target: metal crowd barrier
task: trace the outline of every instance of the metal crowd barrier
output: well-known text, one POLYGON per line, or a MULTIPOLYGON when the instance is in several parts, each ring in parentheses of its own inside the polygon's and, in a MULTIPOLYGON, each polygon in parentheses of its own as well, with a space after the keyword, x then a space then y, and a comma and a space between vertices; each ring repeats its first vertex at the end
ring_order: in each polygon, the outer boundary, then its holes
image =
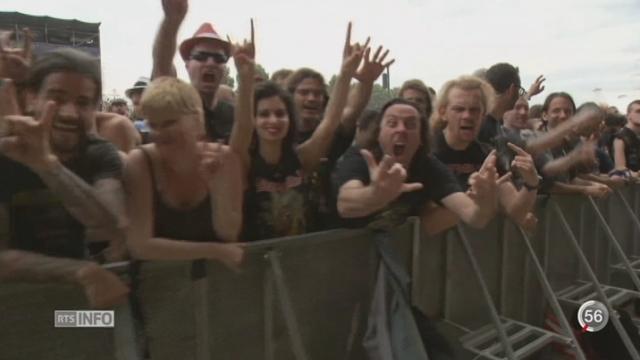
MULTIPOLYGON (((144 262, 135 266, 136 299, 116 309, 116 325, 114 329, 53 328, 53 311, 88 309, 80 290, 72 286, 53 284, 42 285, 3 283, 0 290, 0 360, 31 359, 143 359, 133 328, 143 328, 150 359, 296 359, 366 359, 362 344, 379 257, 368 230, 336 230, 250 244, 245 264, 239 273, 212 262, 144 262)), ((411 221, 394 231, 395 245, 412 279, 412 302, 438 323, 437 327, 453 343, 457 358, 518 359, 551 351, 551 344, 560 344, 572 351, 579 360, 585 358, 571 329, 576 306, 589 299, 601 300, 610 310, 612 323, 632 357, 639 359, 616 315, 616 309, 640 297, 640 250, 637 243, 640 233, 638 215, 640 190, 626 187, 606 200, 571 197, 541 198, 536 212, 540 220, 536 234, 527 234, 504 218, 496 218, 486 229, 478 230, 461 226, 435 237, 421 238, 418 221, 411 221), (557 319, 559 331, 553 332, 544 324, 549 313, 557 319)))

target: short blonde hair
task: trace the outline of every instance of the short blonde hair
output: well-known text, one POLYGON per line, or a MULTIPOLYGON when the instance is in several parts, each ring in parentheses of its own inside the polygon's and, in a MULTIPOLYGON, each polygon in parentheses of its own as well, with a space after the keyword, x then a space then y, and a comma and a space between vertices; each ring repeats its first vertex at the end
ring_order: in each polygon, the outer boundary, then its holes
POLYGON ((183 81, 173 77, 160 77, 153 80, 144 91, 140 102, 142 113, 147 117, 159 114, 174 116, 203 114, 202 101, 198 92, 193 86, 183 81))
POLYGON ((434 130, 443 130, 446 126, 446 121, 443 120, 440 115, 440 109, 445 108, 448 106, 450 92, 455 88, 467 91, 479 90, 481 98, 483 113, 486 114, 492 110, 495 100, 495 93, 490 84, 478 77, 474 76, 464 75, 452 80, 450 80, 445 83, 440 91, 436 101, 436 107, 431 120, 431 125, 434 130))

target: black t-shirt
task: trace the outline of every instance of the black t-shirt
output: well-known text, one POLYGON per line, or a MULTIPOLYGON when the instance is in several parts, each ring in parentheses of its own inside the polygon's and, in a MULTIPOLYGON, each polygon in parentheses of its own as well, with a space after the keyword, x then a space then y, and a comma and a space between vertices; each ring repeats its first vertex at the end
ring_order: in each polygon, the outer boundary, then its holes
POLYGON ((212 110, 203 105, 204 109, 205 125, 207 135, 211 141, 223 140, 224 143, 228 143, 232 130, 234 119, 234 106, 227 102, 223 101, 218 101, 214 109, 212 110))
POLYGON ((438 132, 435 136, 434 146, 431 153, 439 160, 456 176, 458 183, 462 189, 467 190, 469 186, 468 181, 470 175, 480 169, 485 159, 491 150, 489 145, 475 141, 464 150, 454 150, 447 144, 443 132, 438 132))
MULTIPOLYGON (((9 234, 10 247, 55 256, 77 258, 85 258, 87 254, 92 255, 106 246, 106 242, 94 248, 85 243, 84 228, 64 207, 56 195, 49 191, 38 175, 22 164, 0 155, 0 204, 6 205, 9 212, 9 229, 1 231, 9 234)), ((111 178, 121 179, 122 163, 117 149, 108 141, 91 136, 88 140, 82 155, 65 166, 90 185, 100 180, 111 178)))
MULTIPOLYGON (((401 224, 410 216, 418 216, 425 203, 430 200, 437 202, 454 193, 462 191, 452 173, 437 159, 431 156, 424 155, 422 156, 416 155, 408 172, 407 183, 420 182, 423 186, 422 190, 404 193, 381 211, 362 218, 356 218, 342 219, 343 226, 350 227, 360 227, 367 226, 378 229, 387 229, 401 224)), ((359 146, 350 147, 337 164, 332 177, 333 188, 336 200, 341 186, 351 180, 358 180, 367 186, 370 182, 368 166, 360 151, 359 146)))
MULTIPOLYGON (((335 202, 332 198, 331 187, 331 175, 338 161, 352 144, 355 136, 355 128, 350 131, 344 129, 341 124, 336 131, 328 153, 325 160, 322 161, 318 169, 312 176, 310 182, 314 192, 318 198, 318 206, 319 218, 317 224, 318 230, 322 230, 340 227, 340 222, 336 216, 335 202)), ((313 131, 298 132, 295 143, 300 144, 312 137, 313 131)))
POLYGON ((478 137, 478 142, 494 145, 494 139, 499 135, 500 131, 500 122, 490 114, 487 114, 484 120, 480 131, 478 137))
POLYGON ((252 155, 252 163, 249 175, 250 185, 245 198, 245 232, 244 239, 252 241, 280 237, 298 235, 315 230, 315 224, 317 220, 317 199, 310 183, 311 178, 304 173, 296 154, 292 150, 284 153, 281 162, 275 165, 268 164, 256 151, 252 155))

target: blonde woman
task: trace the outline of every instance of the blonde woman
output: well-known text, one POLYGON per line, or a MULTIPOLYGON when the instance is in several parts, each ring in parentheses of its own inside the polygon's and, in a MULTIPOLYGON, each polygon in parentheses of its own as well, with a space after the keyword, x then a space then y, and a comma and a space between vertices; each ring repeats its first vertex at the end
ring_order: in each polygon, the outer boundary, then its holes
POLYGON ((242 225, 242 184, 236 180, 242 175, 239 159, 224 145, 204 142, 205 130, 202 103, 197 91, 190 85, 176 78, 162 77, 153 81, 142 96, 141 107, 150 127, 152 142, 132 151, 128 157, 125 169, 125 183, 127 191, 127 204, 130 221, 127 233, 128 248, 134 258, 145 260, 178 260, 207 259, 220 261, 230 266, 237 266, 242 258, 242 249, 235 243, 242 225))

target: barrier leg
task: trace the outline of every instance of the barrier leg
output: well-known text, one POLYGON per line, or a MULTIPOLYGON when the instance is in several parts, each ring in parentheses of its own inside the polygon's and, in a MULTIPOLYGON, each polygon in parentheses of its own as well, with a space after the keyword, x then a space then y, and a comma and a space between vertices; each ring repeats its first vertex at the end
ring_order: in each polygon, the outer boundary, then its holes
POLYGON ((558 204, 552 199, 552 205, 564 229, 577 256, 587 275, 594 285, 596 293, 605 305, 609 311, 611 320, 615 328, 622 340, 627 350, 634 360, 640 360, 640 356, 630 339, 620 321, 616 311, 612 306, 606 295, 603 291, 601 285, 592 269, 591 268, 587 259, 583 252, 581 250, 579 244, 562 211, 558 204))
POLYGON ((288 289, 284 281, 284 277, 278 255, 275 251, 270 251, 266 256, 271 266, 271 270, 273 273, 275 288, 281 310, 283 314, 287 331, 292 344, 294 354, 297 360, 308 360, 309 356, 304 348, 299 328, 290 298, 288 289))
POLYGON ((515 355, 512 347, 507 338, 506 332, 503 326, 499 315, 488 288, 485 282, 480 268, 472 252, 472 249, 464 232, 460 225, 455 227, 465 250, 468 259, 476 276, 476 278, 481 288, 482 295, 489 310, 490 315, 506 354, 509 359, 515 359, 515 355))
POLYGON ((636 213, 631 207, 619 190, 615 190, 616 193, 630 217, 636 228, 640 233, 640 219, 639 219, 637 214, 636 213))
POLYGON ((196 337, 196 360, 206 360, 211 359, 211 353, 209 348, 210 340, 209 334, 208 297, 208 286, 207 277, 202 278, 194 281, 195 299, 194 309, 195 315, 196 337))
POLYGON ((578 359, 582 360, 586 360, 585 355, 580 347, 571 327, 563 312, 561 307, 554 293, 550 284, 546 278, 543 268, 538 259, 532 246, 529 238, 519 225, 517 227, 529 253, 531 262, 533 264, 533 268, 539 280, 546 298, 548 301, 554 313, 558 319, 563 329, 571 340, 570 346, 575 350, 578 359))
POLYGON ((141 357, 137 349, 136 338, 131 310, 129 302, 126 303, 115 308, 115 314, 117 321, 117 325, 114 330, 114 338, 116 353, 116 360, 140 360, 141 357))
POLYGON ((274 291, 273 280, 273 276, 271 271, 268 268, 264 276, 264 322, 265 330, 264 328, 265 360, 275 360, 274 354, 275 348, 273 341, 273 325, 274 313, 273 309, 274 303, 273 295, 274 291))
POLYGON ((598 219, 614 250, 618 256, 622 261, 625 269, 635 286, 638 291, 640 291, 640 280, 637 275, 619 243, 616 238, 601 212, 594 200, 589 195, 588 200, 598 219))

